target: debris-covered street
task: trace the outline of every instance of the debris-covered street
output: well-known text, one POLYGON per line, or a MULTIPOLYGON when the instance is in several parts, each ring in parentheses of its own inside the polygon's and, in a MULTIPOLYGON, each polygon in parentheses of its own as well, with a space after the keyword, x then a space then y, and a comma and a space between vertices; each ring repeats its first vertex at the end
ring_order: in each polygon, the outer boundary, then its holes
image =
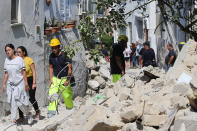
POLYGON ((0 3, 0 60, 0 131, 197 131, 197 0, 1 0, 0 3))

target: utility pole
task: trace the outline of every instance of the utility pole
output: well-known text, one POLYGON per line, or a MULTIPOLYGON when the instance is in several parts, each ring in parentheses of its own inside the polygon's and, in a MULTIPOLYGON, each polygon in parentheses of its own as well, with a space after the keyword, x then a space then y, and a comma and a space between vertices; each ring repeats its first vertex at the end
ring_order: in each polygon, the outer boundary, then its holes
POLYGON ((147 43, 148 39, 148 32, 147 25, 147 21, 146 20, 144 21, 145 27, 144 31, 145 33, 145 40, 147 43))

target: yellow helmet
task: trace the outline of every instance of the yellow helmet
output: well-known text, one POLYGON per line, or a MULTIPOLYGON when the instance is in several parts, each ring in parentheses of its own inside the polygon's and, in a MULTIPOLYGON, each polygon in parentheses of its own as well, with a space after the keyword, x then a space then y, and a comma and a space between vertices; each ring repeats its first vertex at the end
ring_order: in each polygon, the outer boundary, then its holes
POLYGON ((181 42, 178 44, 185 44, 185 42, 181 42))
POLYGON ((120 35, 118 38, 118 42, 122 41, 127 42, 128 42, 128 39, 126 35, 120 35))
POLYGON ((56 38, 53 38, 50 43, 50 46, 53 47, 60 45, 60 41, 56 38))

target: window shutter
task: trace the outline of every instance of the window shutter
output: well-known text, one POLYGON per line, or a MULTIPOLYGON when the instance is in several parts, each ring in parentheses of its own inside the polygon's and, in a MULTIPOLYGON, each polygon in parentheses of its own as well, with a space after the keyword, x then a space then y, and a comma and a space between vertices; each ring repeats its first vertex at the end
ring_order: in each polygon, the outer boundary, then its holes
POLYGON ((64 0, 59 0, 59 5, 60 9, 59 7, 60 13, 60 17, 61 21, 65 21, 65 5, 64 0))
POLYGON ((70 6, 70 0, 65 0, 65 19, 66 21, 70 19, 71 15, 70 6))

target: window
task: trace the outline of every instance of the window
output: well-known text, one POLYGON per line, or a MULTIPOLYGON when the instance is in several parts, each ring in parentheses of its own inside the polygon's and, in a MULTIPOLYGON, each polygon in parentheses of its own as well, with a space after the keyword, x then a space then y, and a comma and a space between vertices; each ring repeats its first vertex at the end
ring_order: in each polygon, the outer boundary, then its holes
POLYGON ((20 23, 21 22, 20 17, 21 17, 20 14, 20 0, 11 0, 11 24, 20 23))
MULTIPOLYGON (((104 7, 100 7, 98 10, 98 15, 104 15, 105 8, 104 7)), ((103 0, 98 0, 98 2, 103 2, 103 0)))

